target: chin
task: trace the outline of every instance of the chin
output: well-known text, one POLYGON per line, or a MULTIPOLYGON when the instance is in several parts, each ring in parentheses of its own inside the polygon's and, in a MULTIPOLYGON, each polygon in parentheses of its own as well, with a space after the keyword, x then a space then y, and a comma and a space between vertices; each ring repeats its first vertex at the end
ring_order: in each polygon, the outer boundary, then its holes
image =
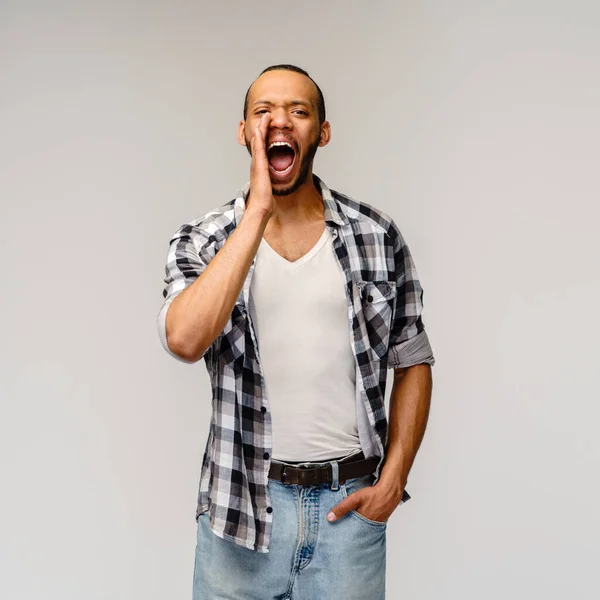
POLYGON ((284 196, 289 195, 295 191, 299 186, 300 185, 293 184, 285 187, 277 188, 273 187, 272 192, 274 196, 284 196))
POLYGON ((294 192, 308 180, 308 170, 304 173, 300 172, 297 176, 297 178, 288 183, 277 183, 276 186, 272 184, 272 192, 274 196, 284 196, 292 194, 294 192))
POLYGON ((288 185, 284 187, 276 188, 273 187, 272 190, 273 195, 278 196, 286 196, 291 194, 297 190, 304 182, 302 181, 297 181, 292 184, 288 185))

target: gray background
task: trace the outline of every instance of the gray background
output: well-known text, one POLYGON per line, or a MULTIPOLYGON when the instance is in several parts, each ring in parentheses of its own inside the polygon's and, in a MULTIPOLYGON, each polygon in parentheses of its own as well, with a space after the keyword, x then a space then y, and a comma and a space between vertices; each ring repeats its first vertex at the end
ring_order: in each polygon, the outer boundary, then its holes
POLYGON ((331 144, 317 153, 315 170, 331 187, 381 208, 395 218, 412 250, 425 291, 424 319, 436 356, 433 404, 428 430, 407 486, 414 498, 393 514, 389 527, 388 597, 413 599, 598 598, 599 483, 598 286, 600 10, 597 3, 520 0, 511 2, 220 2, 5 2, 0 7, 0 166, 2 290, 0 461, 0 597, 7 600, 147 600, 191 598, 197 484, 209 420, 210 386, 203 362, 190 367, 169 357, 159 345, 156 328, 168 240, 179 225, 231 199, 248 178, 249 156, 234 138, 246 87, 267 64, 293 61, 309 71, 324 89, 333 133, 331 144))

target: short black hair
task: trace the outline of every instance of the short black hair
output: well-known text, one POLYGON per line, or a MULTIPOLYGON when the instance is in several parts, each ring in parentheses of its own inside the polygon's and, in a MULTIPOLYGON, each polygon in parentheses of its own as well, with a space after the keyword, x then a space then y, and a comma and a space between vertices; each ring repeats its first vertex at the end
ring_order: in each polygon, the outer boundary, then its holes
MULTIPOLYGON (((326 114, 324 96, 319 86, 304 69, 290 64, 279 64, 277 65, 273 65, 266 68, 261 72, 257 78, 261 75, 269 71, 278 70, 286 70, 295 72, 307 76, 313 83, 317 90, 317 106, 319 122, 321 125, 326 119, 326 114)), ((251 84, 246 93, 244 101, 243 118, 246 119, 248 104, 248 97, 250 89, 253 85, 251 84)))

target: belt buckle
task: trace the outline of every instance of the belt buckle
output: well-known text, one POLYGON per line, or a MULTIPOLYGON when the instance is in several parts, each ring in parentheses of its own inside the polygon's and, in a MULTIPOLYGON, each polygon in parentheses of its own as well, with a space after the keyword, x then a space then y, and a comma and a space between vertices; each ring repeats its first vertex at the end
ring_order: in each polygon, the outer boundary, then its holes
POLYGON ((281 474, 281 483, 288 483, 287 476, 287 467, 293 467, 301 471, 315 469, 323 466, 321 463, 315 464, 309 461, 308 462, 300 463, 292 465, 283 464, 281 474))
MULTIPOLYGON (((306 463, 301 463, 301 465, 299 465, 301 472, 312 471, 316 470, 321 469, 323 468, 323 464, 319 463, 313 463, 310 462, 306 463)), ((303 486, 306 487, 312 485, 314 485, 314 483, 308 483, 304 480, 303 486)))

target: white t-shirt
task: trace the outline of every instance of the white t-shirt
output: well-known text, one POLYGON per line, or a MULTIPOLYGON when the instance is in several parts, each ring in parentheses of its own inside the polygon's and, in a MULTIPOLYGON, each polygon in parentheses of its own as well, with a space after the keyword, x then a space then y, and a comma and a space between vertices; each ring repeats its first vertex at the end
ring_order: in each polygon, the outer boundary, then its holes
POLYGON ((258 354, 265 380, 266 399, 272 415, 272 458, 281 461, 318 461, 348 455, 360 449, 357 419, 356 366, 351 344, 351 333, 343 274, 335 258, 330 231, 326 227, 321 237, 309 252, 296 261, 290 262, 277 253, 263 238, 258 249, 250 291, 250 310, 258 345, 258 354))

